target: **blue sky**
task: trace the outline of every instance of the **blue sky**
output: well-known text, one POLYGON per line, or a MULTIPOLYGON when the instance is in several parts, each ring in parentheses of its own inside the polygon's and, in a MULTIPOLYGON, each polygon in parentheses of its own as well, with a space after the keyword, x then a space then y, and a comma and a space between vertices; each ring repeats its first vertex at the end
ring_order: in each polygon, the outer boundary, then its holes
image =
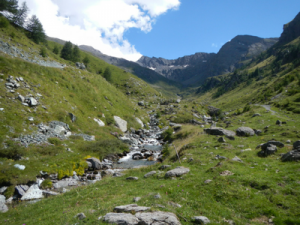
POLYGON ((127 39, 135 48, 139 52, 143 55, 151 57, 161 57, 169 59, 174 59, 186 55, 190 55, 199 52, 217 52, 222 45, 237 35, 241 35, 246 34, 265 38, 270 37, 279 37, 283 30, 283 24, 288 23, 297 15, 300 10, 300 0, 217 0, 180 0, 181 4, 177 10, 170 10, 156 18, 151 31, 146 33, 136 28, 131 28, 124 33, 124 39, 127 39))

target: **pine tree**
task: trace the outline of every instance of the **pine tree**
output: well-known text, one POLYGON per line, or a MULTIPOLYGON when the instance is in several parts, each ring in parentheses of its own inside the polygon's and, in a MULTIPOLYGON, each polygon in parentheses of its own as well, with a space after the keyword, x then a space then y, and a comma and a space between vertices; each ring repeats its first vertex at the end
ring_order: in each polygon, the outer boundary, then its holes
POLYGON ((59 55, 59 49, 57 45, 55 45, 55 47, 53 49, 53 53, 57 55, 58 53, 59 55))
POLYGON ((10 12, 14 14, 17 13, 18 9, 18 0, 0 0, 0 11, 6 11, 10 12))
POLYGON ((31 38, 35 43, 46 42, 46 35, 42 25, 38 18, 34 15, 29 19, 26 29, 30 32, 29 34, 29 38, 31 38))
POLYGON ((61 58, 62 58, 66 60, 71 60, 72 58, 72 43, 69 41, 65 43, 61 51, 61 58))
POLYGON ((84 57, 83 62, 85 65, 87 67, 90 61, 89 57, 87 56, 85 56, 85 59, 84 57))
POLYGON ((75 45, 72 51, 72 61, 75 62, 79 62, 81 57, 80 55, 80 51, 77 45, 75 45))
POLYGON ((103 77, 109 82, 113 81, 111 79, 111 71, 109 67, 107 67, 104 72, 103 77))
POLYGON ((21 7, 17 11, 14 15, 11 20, 12 20, 12 22, 20 26, 23 26, 27 17, 29 11, 29 7, 28 9, 26 2, 23 2, 21 7))

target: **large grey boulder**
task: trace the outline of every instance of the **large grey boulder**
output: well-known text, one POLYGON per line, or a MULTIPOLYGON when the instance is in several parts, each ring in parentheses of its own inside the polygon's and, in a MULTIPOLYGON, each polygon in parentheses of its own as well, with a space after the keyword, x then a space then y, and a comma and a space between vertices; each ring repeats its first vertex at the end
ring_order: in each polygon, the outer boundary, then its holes
POLYGON ((123 213, 107 213, 104 217, 104 221, 110 224, 128 225, 135 225, 139 223, 139 222, 138 218, 137 218, 131 214, 123 213))
POLYGON ((255 133, 253 129, 249 127, 239 127, 236 131, 237 136, 253 136, 255 133))
POLYGON ((138 224, 147 225, 181 225, 180 221, 178 219, 174 213, 158 211, 156 212, 149 212, 137 213, 135 216, 139 219, 140 223, 138 224))
POLYGON ((32 106, 37 106, 38 104, 37 100, 35 98, 31 97, 29 99, 29 106, 34 107, 32 106))
POLYGON ((22 197, 21 200, 28 200, 39 199, 44 197, 43 194, 42 190, 40 190, 37 184, 33 184, 35 185, 32 185, 22 197))
POLYGON ((190 172, 189 168, 182 167, 178 167, 174 169, 167 172, 165 175, 166 178, 170 177, 174 177, 181 176, 189 172, 190 172))
POLYGON ((192 218, 193 221, 198 224, 206 224, 210 223, 210 221, 207 217, 201 216, 196 216, 192 218))
POLYGON ((114 211, 119 213, 122 212, 130 212, 134 211, 135 212, 139 212, 146 211, 150 209, 150 207, 139 206, 136 204, 129 204, 131 205, 116 206, 114 209, 114 211))
POLYGON ((268 143, 261 146, 261 148, 262 149, 258 154, 259 156, 264 157, 269 156, 267 155, 275 154, 276 151, 277 153, 277 149, 276 145, 275 145, 268 143))
POLYGON ((102 169, 102 164, 99 159, 95 158, 96 157, 92 157, 87 159, 86 160, 86 161, 91 163, 93 169, 99 170, 102 169))
POLYGON ((235 132, 221 128, 217 127, 211 127, 213 128, 208 128, 203 130, 208 134, 213 135, 223 135, 231 139, 233 139, 235 135, 235 132))
POLYGON ((126 132, 127 130, 127 121, 124 120, 117 116, 114 116, 114 120, 116 124, 116 125, 122 132, 126 132))
POLYGON ((273 140, 272 140, 270 141, 269 141, 261 146, 262 149, 266 148, 269 144, 275 145, 276 146, 280 148, 284 147, 284 144, 281 142, 273 140))

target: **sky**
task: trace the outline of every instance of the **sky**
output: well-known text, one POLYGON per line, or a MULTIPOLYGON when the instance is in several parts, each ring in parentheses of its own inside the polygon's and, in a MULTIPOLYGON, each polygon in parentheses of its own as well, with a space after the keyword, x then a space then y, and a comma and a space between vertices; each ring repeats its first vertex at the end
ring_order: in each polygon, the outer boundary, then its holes
MULTIPOLYGON (((222 46, 236 36, 246 34, 265 38, 272 37, 279 37, 283 30, 283 25, 291 21, 300 12, 300 0, 294 0, 166 0, 39 0, 25 0, 30 10, 29 14, 38 16, 48 36, 63 39, 77 45, 89 45, 105 54, 133 61, 138 60, 142 55, 150 57, 162 57, 168 59, 173 59, 198 52, 213 52, 217 53, 222 46)), ((20 6, 23 1, 19 0, 20 6)))

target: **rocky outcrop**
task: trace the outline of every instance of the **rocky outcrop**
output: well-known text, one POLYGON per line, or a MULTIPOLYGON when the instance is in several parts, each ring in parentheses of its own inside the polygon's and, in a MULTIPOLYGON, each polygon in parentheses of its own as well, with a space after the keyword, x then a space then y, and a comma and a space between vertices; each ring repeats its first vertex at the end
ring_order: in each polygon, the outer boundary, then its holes
POLYGON ((43 194, 42 190, 40 190, 37 184, 35 184, 31 186, 22 197, 21 200, 28 200, 39 199, 44 197, 43 194))
POLYGON ((122 132, 126 132, 127 130, 127 121, 124 120, 117 116, 114 116, 114 120, 116 125, 122 132))
POLYGON ((75 64, 78 69, 85 70, 86 68, 84 64, 85 63, 76 62, 75 64))
POLYGON ((167 172, 165 175, 166 178, 172 177, 176 177, 181 176, 188 173, 189 172, 190 172, 189 168, 182 167, 178 167, 174 169, 167 172))
POLYGON ((239 127, 236 131, 236 135, 239 136, 244 136, 248 137, 249 136, 253 136, 255 133, 253 129, 249 127, 239 127))
POLYGON ((281 147, 280 148, 284 147, 284 144, 278 141, 277 141, 271 140, 273 141, 268 141, 268 142, 261 145, 260 144, 261 150, 262 151, 258 152, 258 156, 265 157, 269 155, 274 154, 277 152, 277 147, 281 147))
POLYGON ((141 212, 145 211, 150 210, 150 207, 139 206, 136 204, 129 204, 131 205, 117 206, 114 208, 114 211, 119 213, 124 212, 141 212))

